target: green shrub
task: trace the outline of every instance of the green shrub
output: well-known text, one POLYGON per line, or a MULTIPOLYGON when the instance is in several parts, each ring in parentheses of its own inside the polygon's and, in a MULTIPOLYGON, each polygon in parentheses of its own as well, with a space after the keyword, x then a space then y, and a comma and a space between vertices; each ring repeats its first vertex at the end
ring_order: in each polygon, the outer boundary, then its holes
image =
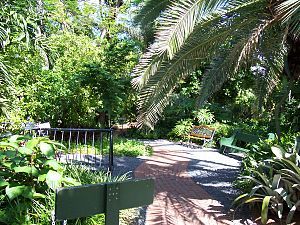
POLYGON ((266 224, 269 214, 269 210, 276 214, 279 220, 284 220, 288 224, 292 221, 295 211, 299 210, 300 202, 300 156, 296 153, 289 153, 281 147, 272 147, 271 150, 273 154, 272 159, 265 160, 249 169, 249 175, 240 176, 240 180, 244 180, 250 184, 251 188, 237 198, 234 203, 237 207, 243 204, 256 203, 261 203, 261 223, 266 224))
MULTIPOLYGON (((17 198, 13 201, 10 201, 4 208, 3 205, 0 209, 0 223, 11 225, 18 225, 20 224, 29 225, 33 224, 46 225, 50 224, 51 220, 51 214, 55 206, 54 202, 55 198, 55 192, 49 190, 44 193, 44 199, 32 199, 25 201, 26 200, 21 198, 17 198)), ((112 177, 111 174, 101 171, 90 171, 87 167, 78 165, 68 165, 66 166, 62 166, 64 174, 69 177, 75 180, 80 181, 81 184, 93 184, 97 183, 108 182, 123 181, 128 179, 127 175, 120 176, 116 177, 112 177)), ((68 224, 85 225, 99 225, 104 224, 104 214, 100 214, 94 216, 72 220, 68 220, 68 224)), ((128 210, 124 210, 120 216, 120 217, 124 220, 124 215, 128 215, 132 218, 137 213, 132 209, 128 210)), ((121 218, 121 225, 123 220, 121 218)))
POLYGON ((213 113, 208 109, 206 108, 201 108, 203 109, 199 109, 193 112, 195 120, 197 120, 200 126, 201 125, 208 125, 214 122, 215 118, 213 113))
POLYGON ((175 126, 172 130, 168 135, 169 137, 173 138, 180 137, 182 139, 186 139, 189 133, 190 132, 193 125, 193 123, 191 119, 184 119, 186 120, 181 120, 177 122, 175 126))
POLYGON ((0 142, 0 156, 1 160, 0 163, 1 169, 0 178, 1 194, 4 194, 10 200, 20 197, 31 199, 38 198, 43 198, 45 191, 50 188, 54 190, 62 185, 72 184, 77 183, 73 180, 68 178, 63 175, 63 170, 59 163, 55 159, 55 153, 58 148, 65 148, 60 144, 52 141, 44 137, 33 138, 29 136, 24 136, 14 135, 4 142, 0 142))
MULTIPOLYGON (((59 149, 65 148, 60 144, 52 141, 44 137, 33 138, 28 136, 13 135, 6 141, 0 142, 0 165, 1 169, 0 176, 0 196, 1 200, 0 211, 0 222, 7 224, 32 224, 32 220, 38 219, 43 221, 44 215, 39 215, 34 207, 35 206, 40 203, 47 205, 49 201, 49 193, 51 193, 58 187, 70 185, 78 185, 80 183, 69 177, 65 176, 63 168, 55 159, 55 152, 59 149)), ((46 214, 49 216, 50 212, 46 214)))

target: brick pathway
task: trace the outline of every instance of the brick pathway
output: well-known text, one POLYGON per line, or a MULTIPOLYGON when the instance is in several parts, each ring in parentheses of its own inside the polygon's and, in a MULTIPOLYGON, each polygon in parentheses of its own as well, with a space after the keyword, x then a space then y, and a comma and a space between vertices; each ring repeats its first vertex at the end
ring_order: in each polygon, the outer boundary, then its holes
POLYGON ((174 145, 171 143, 166 141, 164 142, 150 143, 154 148, 154 155, 146 158, 145 162, 140 165, 135 171, 135 177, 138 178, 151 177, 155 179, 155 196, 153 204, 148 207, 146 215, 146 225, 215 225, 219 224, 222 225, 237 224, 230 221, 231 218, 221 213, 222 206, 219 202, 215 200, 189 177, 187 170, 188 164, 191 158, 187 148, 179 145, 174 145))

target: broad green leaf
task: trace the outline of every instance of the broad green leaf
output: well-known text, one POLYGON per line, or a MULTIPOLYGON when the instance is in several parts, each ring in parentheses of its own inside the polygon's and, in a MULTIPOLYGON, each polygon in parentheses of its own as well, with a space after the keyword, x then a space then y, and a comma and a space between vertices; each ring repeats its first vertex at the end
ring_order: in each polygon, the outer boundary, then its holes
POLYGON ((9 183, 5 181, 3 177, 0 177, 0 187, 3 187, 9 185, 9 183))
POLYGON ((40 145, 40 149, 42 153, 46 156, 50 158, 50 157, 54 157, 55 156, 55 152, 53 146, 50 144, 43 142, 41 142, 40 145))
POLYGON ((18 147, 18 152, 24 155, 32 155, 33 154, 33 150, 25 147, 20 147, 19 149, 18 147))
POLYGON ((264 186, 262 185, 258 185, 254 187, 253 187, 250 193, 249 192, 249 197, 253 196, 256 192, 258 190, 264 186))
POLYGON ((18 149, 19 145, 16 143, 1 142, 0 143, 0 147, 4 148, 5 147, 10 147, 16 149, 18 149))
POLYGON ((25 186, 24 190, 23 191, 22 196, 26 198, 32 199, 35 192, 32 187, 25 186))
POLYGON ((286 152, 281 148, 279 147, 272 146, 271 149, 273 153, 277 158, 282 159, 284 156, 286 152))
POLYGON ((31 166, 24 166, 20 167, 14 167, 13 170, 17 173, 22 173, 20 172, 31 174, 32 173, 32 169, 31 166))
POLYGON ((32 198, 35 199, 42 199, 40 198, 44 199, 46 196, 46 195, 39 193, 35 192, 35 194, 34 192, 32 198))
POLYGON ((46 180, 46 178, 47 174, 42 174, 38 176, 38 182, 42 182, 46 180))
POLYGON ((30 140, 26 143, 25 147, 33 150, 38 144, 40 141, 40 139, 39 138, 35 138, 30 140))
POLYGON ((11 167, 13 163, 11 162, 4 162, 1 164, 7 168, 11 168, 11 167))
POLYGON ((8 140, 10 142, 17 142, 18 140, 22 140, 26 139, 25 136, 19 135, 15 135, 11 136, 8 140))
POLYGON ((242 199, 248 196, 248 194, 246 193, 244 194, 243 194, 239 196, 233 201, 232 205, 236 204, 238 202, 242 199))
POLYGON ((6 152, 5 150, 5 154, 8 158, 12 158, 16 156, 16 151, 8 150, 6 152))
POLYGON ((273 178, 272 187, 272 189, 277 189, 279 186, 280 181, 281 177, 281 175, 279 174, 275 174, 273 178))
POLYGON ((57 169, 61 168, 60 164, 54 159, 50 160, 47 160, 44 165, 47 166, 48 166, 53 169, 55 170, 59 170, 57 169))
POLYGON ((23 173, 21 172, 29 174, 36 176, 37 176, 39 172, 38 171, 34 166, 23 166, 21 167, 15 167, 13 168, 16 173, 23 173))
POLYGON ((245 203, 250 203, 257 202, 261 202, 262 200, 262 198, 258 197, 252 197, 254 198, 250 198, 245 201, 245 203))
POLYGON ((11 158, 11 162, 12 162, 16 165, 18 165, 22 162, 24 161, 24 157, 21 157, 18 156, 11 158))
POLYGON ((51 170, 47 173, 46 178, 46 182, 49 187, 53 190, 54 190, 59 187, 61 186, 62 179, 62 175, 59 173, 55 171, 51 170))
POLYGON ((266 224, 268 219, 268 213, 269 203, 272 197, 273 196, 265 196, 263 200, 261 214, 261 220, 262 224, 266 224))
POLYGON ((13 187, 7 186, 5 190, 6 194, 9 198, 11 200, 23 194, 23 193, 26 188, 26 186, 24 185, 20 185, 22 186, 15 186, 13 187))

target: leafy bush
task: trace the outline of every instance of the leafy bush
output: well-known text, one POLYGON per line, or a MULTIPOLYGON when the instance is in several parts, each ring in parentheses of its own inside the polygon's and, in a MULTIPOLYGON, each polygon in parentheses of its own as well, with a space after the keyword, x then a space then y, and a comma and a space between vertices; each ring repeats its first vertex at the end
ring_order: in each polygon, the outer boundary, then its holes
MULTIPOLYGON (((21 201, 19 198, 9 204, 4 208, 0 210, 0 222, 11 225, 28 224, 33 224, 46 225, 50 224, 51 218, 51 212, 54 210, 55 194, 53 191, 47 191, 45 194, 45 198, 41 199, 33 199, 29 201, 21 201)), ((128 179, 126 174, 122 176, 116 177, 112 177, 111 174, 101 171, 90 171, 87 167, 78 165, 68 165, 63 167, 64 174, 78 181, 82 184, 93 184, 97 183, 108 182, 123 181, 128 179)), ((100 214, 94 216, 72 220, 68 220, 68 224, 85 225, 99 225, 104 224, 104 214, 100 214)), ((136 213, 132 210, 128 210, 121 213, 134 217, 131 215, 136 213)), ((119 216, 122 218, 122 215, 119 216)))
POLYGON ((62 185, 74 184, 75 181, 64 176, 62 168, 55 159, 55 152, 57 148, 64 148, 61 144, 51 141, 47 138, 43 137, 32 138, 29 136, 24 136, 14 135, 5 142, 0 142, 0 157, 1 159, 0 164, 1 168, 0 179, 1 193, 8 197, 10 201, 18 197, 22 197, 31 199, 36 198, 43 198, 45 192, 49 187, 53 190, 62 185))
POLYGON ((271 150, 274 158, 265 160, 248 170, 251 174, 240 177, 241 180, 250 181, 251 187, 246 193, 239 196, 234 202, 237 206, 248 203, 261 203, 261 223, 266 224, 269 215, 268 214, 269 210, 275 213, 280 220, 284 219, 288 225, 292 221, 295 211, 299 210, 300 202, 300 156, 296 153, 289 153, 280 147, 272 147, 271 150), (285 218, 284 215, 288 215, 285 218))
POLYGON ((208 125, 214 122, 215 118, 213 113, 208 109, 207 108, 203 108, 193 112, 194 116, 194 117, 198 122, 201 125, 208 125))
POLYGON ((23 136, 15 135, 10 137, 7 141, 0 142, 0 165, 1 169, 0 176, 0 197, 1 201, 0 212, 0 222, 7 224, 32 224, 31 221, 36 219, 40 220, 44 217, 38 214, 38 207, 33 207, 43 203, 44 206, 49 204, 54 199, 49 197, 49 193, 51 193, 58 187, 69 185, 78 185, 80 183, 71 178, 65 176, 63 168, 55 159, 55 152, 59 149, 64 148, 61 144, 51 141, 47 138, 43 137, 33 138, 29 136, 23 136))
POLYGON ((175 126, 172 130, 168 135, 168 136, 172 138, 173 137, 179 137, 183 139, 186 139, 189 133, 190 132, 193 125, 193 123, 191 119, 184 119, 186 120, 181 120, 177 122, 175 126))

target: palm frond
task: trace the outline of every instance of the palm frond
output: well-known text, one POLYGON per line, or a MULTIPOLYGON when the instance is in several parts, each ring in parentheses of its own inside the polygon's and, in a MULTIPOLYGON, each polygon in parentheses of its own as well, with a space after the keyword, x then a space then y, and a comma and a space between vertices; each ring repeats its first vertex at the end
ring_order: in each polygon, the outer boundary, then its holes
POLYGON ((256 78, 256 84, 254 88, 257 97, 258 103, 258 109, 261 109, 268 98, 273 91, 276 86, 278 85, 280 77, 284 72, 284 66, 285 58, 287 53, 287 49, 284 43, 285 37, 284 33, 276 32, 277 28, 273 27, 275 28, 269 29, 265 32, 264 37, 259 47, 259 54, 260 54, 257 65, 261 65, 265 67, 265 71, 255 74, 256 78))
MULTIPOLYGON (((168 58, 171 59, 173 58, 175 53, 179 50, 185 41, 193 31, 196 25, 202 23, 206 21, 212 20, 224 14, 224 12, 229 11, 236 6, 237 2, 242 2, 239 0, 230 1, 224 0, 180 0, 170 5, 166 10, 159 19, 159 25, 157 31, 155 35, 157 46, 156 52, 161 55, 167 53, 168 58)), ((249 1, 244 0, 245 3, 249 1)))
MULTIPOLYGON (((198 103, 200 107, 203 105, 212 94, 220 89, 225 81, 230 77, 235 75, 241 68, 246 68, 249 61, 257 51, 258 46, 261 40, 262 34, 264 32, 272 26, 274 20, 267 20, 263 21, 258 21, 258 22, 254 29, 250 30, 249 38, 240 38, 240 41, 235 44, 232 49, 227 49, 220 58, 216 59, 211 66, 212 69, 207 71, 203 76, 202 85, 200 92, 199 102, 198 103)), ((234 34, 235 38, 238 39, 239 34, 234 34)), ((247 30, 244 30, 245 34, 247 34, 247 30)), ((244 29, 240 30, 243 32, 244 29)))
POLYGON ((228 16, 221 14, 226 11, 228 14, 232 13, 233 15, 237 11, 241 11, 246 15, 251 15, 248 13, 253 11, 253 5, 255 10, 257 9, 257 6, 264 6, 266 3, 259 0, 242 0, 230 1, 230 5, 226 0, 195 0, 191 1, 184 1, 185 5, 180 0, 166 10, 168 11, 162 15, 160 26, 157 31, 155 43, 150 46, 145 54, 141 58, 139 63, 134 70, 133 73, 136 78, 133 82, 134 86, 140 89, 147 83, 148 79, 152 76, 159 70, 161 63, 165 60, 172 59, 173 55, 180 49, 192 32, 197 33, 196 26, 198 30, 203 27, 208 27, 216 21, 224 20, 228 16), (183 9, 181 10, 179 2, 183 4, 183 9), (172 12, 174 12, 174 16, 172 16, 172 12), (244 4, 239 5, 241 2, 244 4), (188 8, 189 5, 191 9, 188 8))
MULTIPOLYGON (((172 92, 178 82, 183 79, 192 72, 203 62, 215 55, 222 45, 236 33, 240 33, 242 41, 225 54, 228 56, 227 60, 221 62, 223 67, 228 69, 222 70, 215 70, 217 76, 206 76, 215 79, 210 81, 212 86, 208 85, 203 90, 209 92, 219 88, 220 77, 224 76, 223 80, 227 80, 230 71, 238 70, 241 56, 244 51, 244 46, 248 40, 243 33, 249 33, 249 30, 254 30, 256 24, 260 22, 256 16, 248 18, 250 14, 255 15, 256 11, 260 10, 261 5, 257 5, 255 11, 252 6, 246 7, 240 17, 236 16, 232 22, 224 23, 222 16, 206 23, 207 26, 204 27, 200 25, 196 27, 191 35, 187 39, 184 44, 170 61, 166 58, 159 63, 152 75, 143 80, 143 84, 140 91, 138 104, 139 108, 139 113, 138 122, 139 126, 145 125, 152 126, 156 123, 164 108, 168 103, 172 92)), ((143 79, 145 74, 138 78, 143 79)), ((204 98, 207 99, 208 95, 204 98)))
POLYGON ((141 26, 142 28, 150 26, 149 24, 153 23, 167 7, 169 5, 170 5, 173 0, 159 0, 161 1, 153 0, 146 0, 144 3, 143 7, 139 10, 138 14, 134 17, 134 23, 141 26))
POLYGON ((249 58, 252 54, 252 53, 257 47, 261 39, 262 35, 265 31, 267 29, 273 24, 274 20, 275 19, 270 19, 272 20, 266 20, 264 21, 255 28, 247 41, 244 45, 244 46, 238 59, 238 63, 236 67, 234 72, 236 72, 242 62, 249 60, 249 58))
POLYGON ((297 37, 299 37, 300 35, 300 1, 298 0, 288 0, 284 1, 276 7, 277 17, 283 24, 288 26, 289 27, 289 31, 295 35, 297 37))
POLYGON ((143 6, 136 16, 134 18, 133 22, 135 25, 139 25, 141 32, 146 43, 151 42, 153 41, 156 22, 156 20, 160 15, 167 7, 167 6, 171 4, 172 0, 159 0, 161 1, 153 0, 146 0, 143 6))
POLYGON ((202 62, 211 57, 212 57, 222 44, 226 42, 226 39, 230 38, 233 32, 241 29, 249 23, 250 24, 253 22, 250 18, 241 23, 234 23, 231 27, 225 26, 220 30, 220 21, 216 21, 205 29, 199 26, 187 40, 185 44, 172 60, 168 61, 162 62, 158 71, 146 82, 144 87, 140 91, 138 104, 139 108, 139 113, 138 122, 139 126, 145 125, 152 126, 156 123, 161 114, 168 103, 172 92, 180 80, 184 79, 188 75, 196 69, 202 62))

